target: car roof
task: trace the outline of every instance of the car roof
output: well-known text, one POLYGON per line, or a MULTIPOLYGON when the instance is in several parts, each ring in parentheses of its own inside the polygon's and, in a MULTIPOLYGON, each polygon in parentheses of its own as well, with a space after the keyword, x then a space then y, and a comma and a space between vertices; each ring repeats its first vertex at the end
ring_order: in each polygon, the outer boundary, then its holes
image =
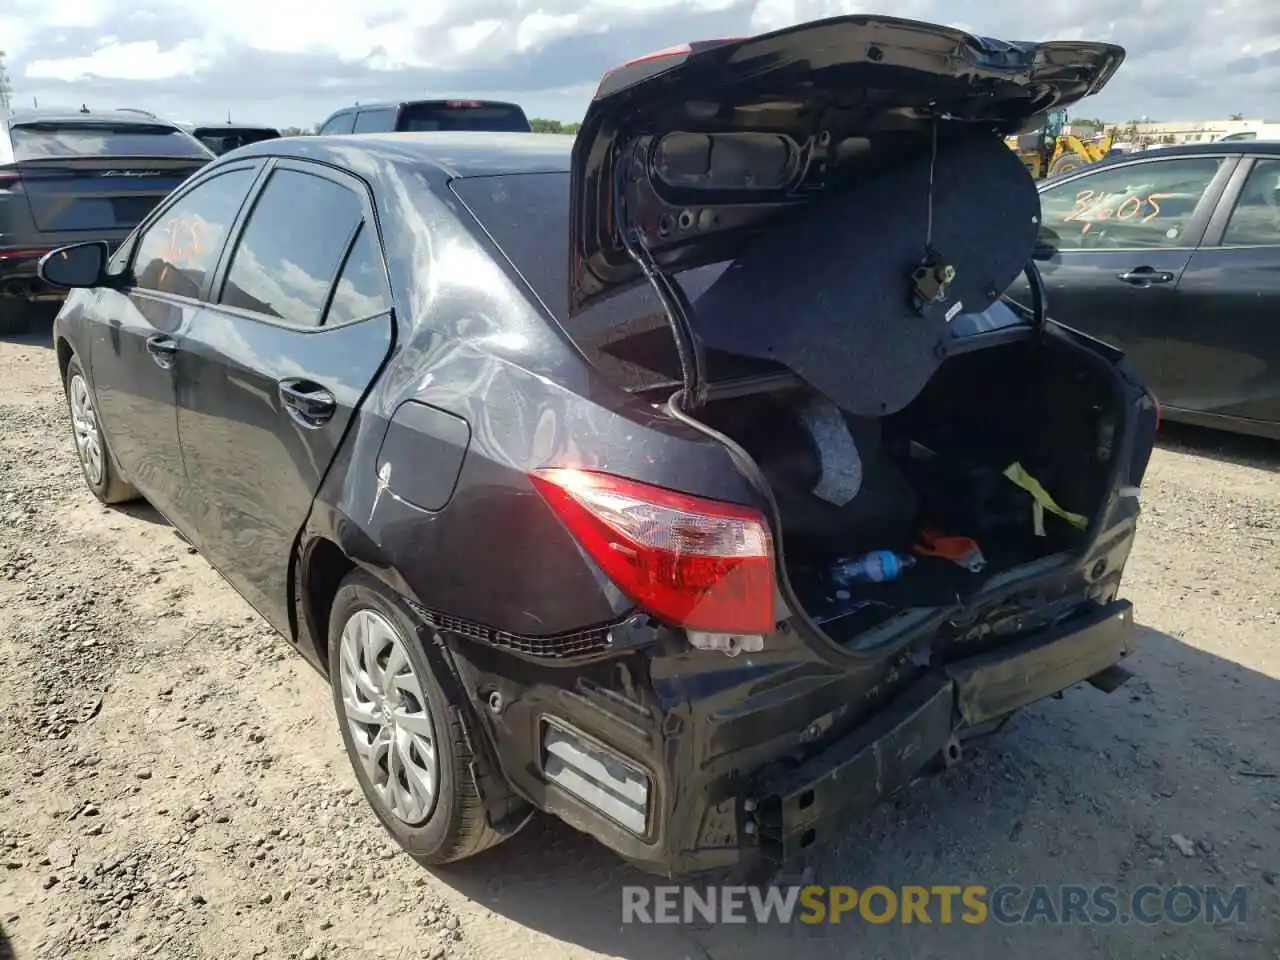
POLYGON ((0 110, 0 117, 12 121, 29 121, 36 120, 72 123, 79 122, 94 122, 104 120, 116 120, 124 123, 156 125, 178 128, 175 123, 141 111, 121 110, 96 110, 85 112, 78 109, 64 108, 14 108, 6 112, 0 110))
POLYGON ((1043 180, 1038 185, 1040 189, 1085 173, 1123 164, 1137 163, 1163 158, 1233 155, 1257 155, 1280 156, 1280 141, 1259 140, 1217 141, 1160 146, 1141 151, 1132 151, 1105 157, 1101 160, 1043 180))
POLYGON ((239 148, 234 155, 240 160, 254 155, 318 160, 350 168, 355 150, 371 159, 433 167, 448 179, 477 176, 534 173, 565 173, 569 171, 573 137, 554 134, 478 132, 373 133, 364 134, 292 137, 264 141, 239 148))

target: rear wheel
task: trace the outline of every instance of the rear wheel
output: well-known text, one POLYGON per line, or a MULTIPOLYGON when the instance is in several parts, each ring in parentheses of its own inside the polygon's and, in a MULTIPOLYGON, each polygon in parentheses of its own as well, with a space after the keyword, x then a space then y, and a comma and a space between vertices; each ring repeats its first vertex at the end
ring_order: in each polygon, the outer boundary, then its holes
POLYGON ((358 570, 346 577, 335 595, 329 627, 329 657, 332 693, 345 748, 363 793, 385 828, 402 848, 425 863, 438 864, 470 857, 504 838, 489 827, 473 777, 473 757, 461 708, 450 700, 435 677, 418 635, 422 624, 406 603, 376 579, 358 570))
POLYGON ((116 504, 139 498, 138 490, 119 476, 98 419, 93 393, 78 358, 72 357, 66 373, 65 389, 78 459, 87 485, 97 498, 105 504, 116 504))

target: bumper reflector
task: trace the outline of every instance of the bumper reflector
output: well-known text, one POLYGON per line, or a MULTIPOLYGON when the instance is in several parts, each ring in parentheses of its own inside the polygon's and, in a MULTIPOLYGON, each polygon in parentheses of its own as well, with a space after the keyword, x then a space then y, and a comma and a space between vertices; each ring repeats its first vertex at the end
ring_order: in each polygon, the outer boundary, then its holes
POLYGON ((546 779, 637 836, 646 835, 648 826, 648 799, 650 784, 649 778, 641 768, 569 729, 549 721, 543 721, 543 771, 546 779))

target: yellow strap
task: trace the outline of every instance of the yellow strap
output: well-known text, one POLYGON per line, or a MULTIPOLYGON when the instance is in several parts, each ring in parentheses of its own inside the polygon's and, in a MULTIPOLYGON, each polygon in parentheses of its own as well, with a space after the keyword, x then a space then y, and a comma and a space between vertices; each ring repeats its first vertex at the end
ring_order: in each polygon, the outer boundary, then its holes
POLYGON ((1004 475, 1015 484, 1030 494, 1041 509, 1046 510, 1060 517, 1079 529, 1083 530, 1088 526, 1088 520, 1085 516, 1067 511, 1060 507, 1038 481, 1026 471, 1020 463, 1016 462, 1004 470, 1004 475))

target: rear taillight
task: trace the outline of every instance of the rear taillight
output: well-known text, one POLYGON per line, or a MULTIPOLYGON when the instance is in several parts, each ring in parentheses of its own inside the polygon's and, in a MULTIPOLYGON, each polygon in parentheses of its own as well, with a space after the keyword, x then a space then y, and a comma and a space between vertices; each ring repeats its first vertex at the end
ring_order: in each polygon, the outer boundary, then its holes
POLYGON ((686 629, 730 634, 767 634, 773 631, 774 570, 771 537, 763 513, 749 507, 701 498, 601 473, 568 469, 539 470, 530 476, 534 486, 589 555, 625 594, 657 619, 686 629))
POLYGON ((649 64, 657 64, 663 61, 672 61, 671 66, 683 61, 694 54, 732 43, 740 42, 743 38, 723 38, 679 44, 637 57, 607 71, 603 76, 597 90, 597 96, 602 94, 609 80, 621 72, 649 64))
POLYGON ((5 170, 0 170, 0 190, 7 190, 18 184, 21 178, 21 174, 17 171, 5 170))

